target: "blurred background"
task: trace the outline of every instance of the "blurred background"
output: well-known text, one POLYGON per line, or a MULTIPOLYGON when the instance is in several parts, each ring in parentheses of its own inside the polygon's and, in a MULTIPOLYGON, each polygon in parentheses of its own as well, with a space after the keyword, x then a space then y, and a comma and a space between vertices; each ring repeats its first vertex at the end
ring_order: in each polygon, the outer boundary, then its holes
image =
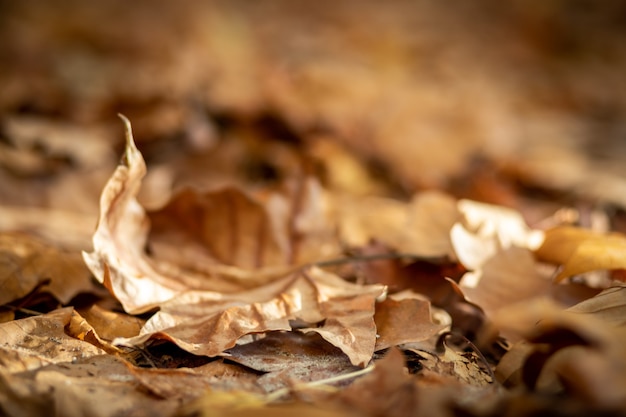
POLYGON ((421 190, 438 189, 462 197, 518 208, 532 225, 562 207, 604 208, 617 223, 626 204, 626 5, 622 1, 562 0, 500 2, 496 0, 414 1, 239 1, 85 1, 23 2, 0 0, 0 229, 61 229, 69 243, 84 243, 96 220, 100 191, 123 151, 123 130, 117 112, 131 119, 136 140, 150 167, 142 199, 147 207, 160 207, 180 187, 214 188, 229 184, 251 189, 274 187, 299 176, 316 175, 328 191, 358 196, 377 195, 405 200, 421 190))

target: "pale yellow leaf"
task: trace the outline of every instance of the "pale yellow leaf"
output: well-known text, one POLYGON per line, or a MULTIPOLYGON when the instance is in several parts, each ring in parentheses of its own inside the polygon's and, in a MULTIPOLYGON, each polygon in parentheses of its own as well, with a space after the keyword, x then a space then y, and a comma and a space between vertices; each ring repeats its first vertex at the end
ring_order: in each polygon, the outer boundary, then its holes
POLYGON ((616 233, 607 234, 595 232, 587 229, 567 226, 561 226, 546 231, 544 243, 535 251, 538 260, 563 266, 554 279, 558 282, 572 276, 601 269, 626 269, 626 236, 616 233))

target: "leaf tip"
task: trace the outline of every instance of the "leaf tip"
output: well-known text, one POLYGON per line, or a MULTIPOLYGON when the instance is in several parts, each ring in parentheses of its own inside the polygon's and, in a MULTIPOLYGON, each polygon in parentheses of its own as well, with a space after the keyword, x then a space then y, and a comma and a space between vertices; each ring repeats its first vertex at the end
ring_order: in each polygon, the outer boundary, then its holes
POLYGON ((124 156, 126 165, 132 158, 131 153, 138 152, 135 144, 133 136, 131 123, 129 119, 121 113, 117 113, 118 117, 122 120, 125 129, 126 147, 126 151, 124 156))

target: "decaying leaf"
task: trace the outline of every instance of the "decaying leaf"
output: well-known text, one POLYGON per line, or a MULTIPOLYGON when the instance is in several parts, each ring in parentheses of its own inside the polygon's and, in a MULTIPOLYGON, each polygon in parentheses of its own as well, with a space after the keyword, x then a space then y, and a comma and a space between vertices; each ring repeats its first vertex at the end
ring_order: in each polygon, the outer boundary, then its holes
POLYGON ((484 368, 485 364, 481 364, 482 359, 473 352, 465 353, 460 353, 447 346, 444 345, 444 352, 440 355, 434 355, 418 350, 414 351, 425 359, 419 361, 426 371, 424 377, 429 378, 434 374, 441 378, 445 381, 446 379, 467 385, 474 386, 487 386, 493 382, 491 375, 484 368))
POLYGON ((626 237, 618 233, 604 234, 581 228, 562 226, 547 230, 544 243, 536 251, 536 255, 540 260, 562 266, 555 277, 555 281, 559 282, 571 276, 602 269, 626 269, 626 237))

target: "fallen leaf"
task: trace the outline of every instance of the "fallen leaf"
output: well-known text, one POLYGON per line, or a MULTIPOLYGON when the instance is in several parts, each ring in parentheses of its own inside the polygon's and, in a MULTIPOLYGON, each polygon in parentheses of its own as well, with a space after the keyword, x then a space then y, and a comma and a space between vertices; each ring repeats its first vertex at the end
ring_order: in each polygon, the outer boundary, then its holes
POLYGON ((377 304, 375 317, 377 332, 379 336, 376 341, 376 351, 406 343, 423 341, 429 339, 447 326, 435 324, 432 321, 430 306, 430 302, 416 298, 403 298, 397 301, 392 296, 377 304))
POLYGON ((546 231, 545 240, 535 253, 539 260, 563 266, 554 278, 557 283, 566 278, 592 271, 604 269, 626 269, 626 237, 618 233, 605 234, 596 232, 587 229, 565 226, 560 226, 546 231))
POLYGON ((199 355, 216 356, 235 345, 239 339, 248 334, 291 329, 290 320, 300 320, 308 324, 323 323, 317 327, 301 327, 300 332, 317 332, 329 342, 342 350, 354 365, 365 366, 373 356, 375 341, 374 309, 375 299, 384 294, 384 286, 362 286, 349 283, 334 275, 312 267, 308 272, 298 272, 279 280, 246 292, 231 294, 222 294, 211 292, 186 292, 167 303, 163 303, 160 310, 147 321, 139 336, 128 338, 118 338, 113 343, 127 345, 141 345, 152 339, 165 339, 173 342, 186 351, 199 355))
POLYGON ((236 346, 228 350, 225 358, 248 367, 268 374, 262 376, 258 381, 267 392, 275 391, 299 382, 308 382, 328 378, 353 371, 357 369, 343 352, 326 341, 316 334, 304 334, 297 332, 271 332, 256 341, 236 346))
POLYGON ((459 383, 471 386, 487 386, 493 382, 491 375, 482 368, 488 364, 481 364, 482 360, 475 352, 458 352, 444 344, 444 349, 442 354, 435 355, 430 353, 419 350, 411 350, 423 358, 420 363, 424 370, 424 377, 428 378, 434 374, 451 383, 459 383))
POLYGON ((396 200, 377 197, 361 197, 357 199, 347 196, 336 196, 333 202, 342 240, 349 246, 360 247, 366 246, 372 239, 384 243, 399 252, 426 258, 443 258, 456 259, 450 238, 450 229, 460 218, 455 199, 443 193, 434 191, 425 191, 416 194, 409 203, 403 203, 396 200))
MULTIPOLYGON (((619 397, 623 399, 624 395, 622 388, 626 382, 622 371, 626 366, 626 358, 623 347, 626 334, 621 327, 616 327, 616 323, 604 321, 602 311, 594 311, 584 312, 584 307, 577 313, 565 310, 553 302, 545 299, 538 299, 530 302, 517 304, 502 310, 494 320, 496 328, 514 330, 534 346, 516 345, 502 360, 509 363, 507 374, 518 374, 525 385, 532 389, 545 389, 553 392, 565 389, 583 389, 580 395, 601 395, 592 388, 575 382, 576 379, 593 380, 599 376, 593 374, 581 378, 581 373, 590 372, 596 374, 597 370, 585 363, 586 352, 591 355, 599 354, 607 364, 598 364, 598 369, 611 369, 610 378, 618 382, 616 386, 619 390, 619 397), (506 359, 512 355, 520 358, 515 360, 506 359), (576 353, 580 347, 586 349, 581 353, 576 353), (517 370, 513 364, 520 365, 517 370)), ((617 392, 607 393, 605 398, 615 399, 617 392)), ((586 300, 582 305, 589 305, 586 300)), ((593 357, 591 362, 598 362, 593 357)))
POLYGON ((414 380, 410 377, 404 365, 404 357, 398 349, 392 348, 383 359, 376 362, 374 371, 355 382, 337 395, 333 400, 338 403, 353 410, 357 410, 364 415, 375 416, 379 415, 392 416, 408 416, 417 415, 419 396, 414 380))
POLYGON ((450 231, 452 242, 456 254, 463 265, 470 270, 479 269, 489 258, 502 249, 507 249, 511 247, 534 248, 541 244, 543 237, 542 231, 531 230, 526 224, 522 216, 515 210, 468 200, 460 200, 457 205, 463 220, 455 224, 450 231))
POLYGON ((138 335, 145 322, 145 320, 138 317, 118 312, 106 310, 95 303, 88 308, 77 310, 99 337, 109 342, 113 341, 117 337, 131 337, 138 335))
POLYGON ((481 307, 490 319, 497 316, 499 310, 512 304, 532 299, 540 295, 547 295, 551 292, 553 285, 550 279, 539 272, 532 254, 528 249, 517 247, 511 247, 497 252, 484 262, 479 270, 466 273, 460 281, 460 286, 469 301, 481 307))
POLYGON ((82 292, 95 292, 95 287, 91 282, 90 274, 78 254, 62 249, 47 241, 33 236, 21 233, 0 233, 0 287, 2 291, 0 295, 0 305, 5 304, 28 294, 39 285, 49 281, 44 288, 63 304, 68 303, 73 297, 82 292))
POLYGON ((73 312, 73 307, 68 307, 39 316, 22 319, 0 324, 0 335, 2 335, 3 344, 0 348, 0 355, 2 356, 0 368, 5 372, 15 373, 40 368, 50 364, 75 361, 84 358, 104 354, 105 352, 89 343, 78 340, 67 335, 64 330, 70 323, 73 312))
POLYGON ((570 312, 586 315, 592 315, 606 323, 617 326, 623 326, 626 322, 626 286, 616 286, 606 289, 598 294, 567 309, 570 312))
POLYGON ((7 411, 10 416, 62 415, 72 417, 89 416, 109 417, 128 415, 167 417, 171 415, 178 406, 177 400, 166 401, 155 397, 142 390, 133 376, 121 360, 112 355, 99 355, 70 362, 47 366, 41 369, 5 376, 6 380, 0 377, 0 399, 3 411, 7 411))
POLYGON ((292 208, 290 201, 279 196, 269 197, 266 207, 237 190, 226 190, 202 196, 190 191, 181 193, 165 208, 152 216, 157 238, 155 242, 149 241, 149 219, 136 197, 146 170, 145 161, 133 142, 130 124, 125 118, 127 145, 124 161, 112 176, 102 192, 100 218, 93 240, 94 252, 83 254, 85 261, 96 277, 122 304, 127 312, 134 314, 150 310, 186 291, 195 290, 234 292, 254 287, 284 276, 305 260, 320 259, 339 250, 330 233, 324 230, 318 235, 316 224, 319 220, 316 195, 317 187, 311 182, 303 183, 292 208), (152 243, 155 256, 148 256, 144 247, 152 243), (223 222, 225 215, 231 221, 223 222))
MULTIPOLYGON (((172 400, 184 403, 201 397, 209 391, 214 391, 225 385, 224 390, 228 387, 223 383, 217 375, 211 375, 200 371, 196 368, 166 369, 142 368, 127 365, 129 369, 129 373, 147 390, 152 394, 163 399, 172 400)), ((241 377, 235 387, 239 389, 247 388, 248 392, 253 393, 260 390, 252 382, 246 385, 243 377, 241 377)), ((239 376, 243 375, 242 371, 239 376)))

